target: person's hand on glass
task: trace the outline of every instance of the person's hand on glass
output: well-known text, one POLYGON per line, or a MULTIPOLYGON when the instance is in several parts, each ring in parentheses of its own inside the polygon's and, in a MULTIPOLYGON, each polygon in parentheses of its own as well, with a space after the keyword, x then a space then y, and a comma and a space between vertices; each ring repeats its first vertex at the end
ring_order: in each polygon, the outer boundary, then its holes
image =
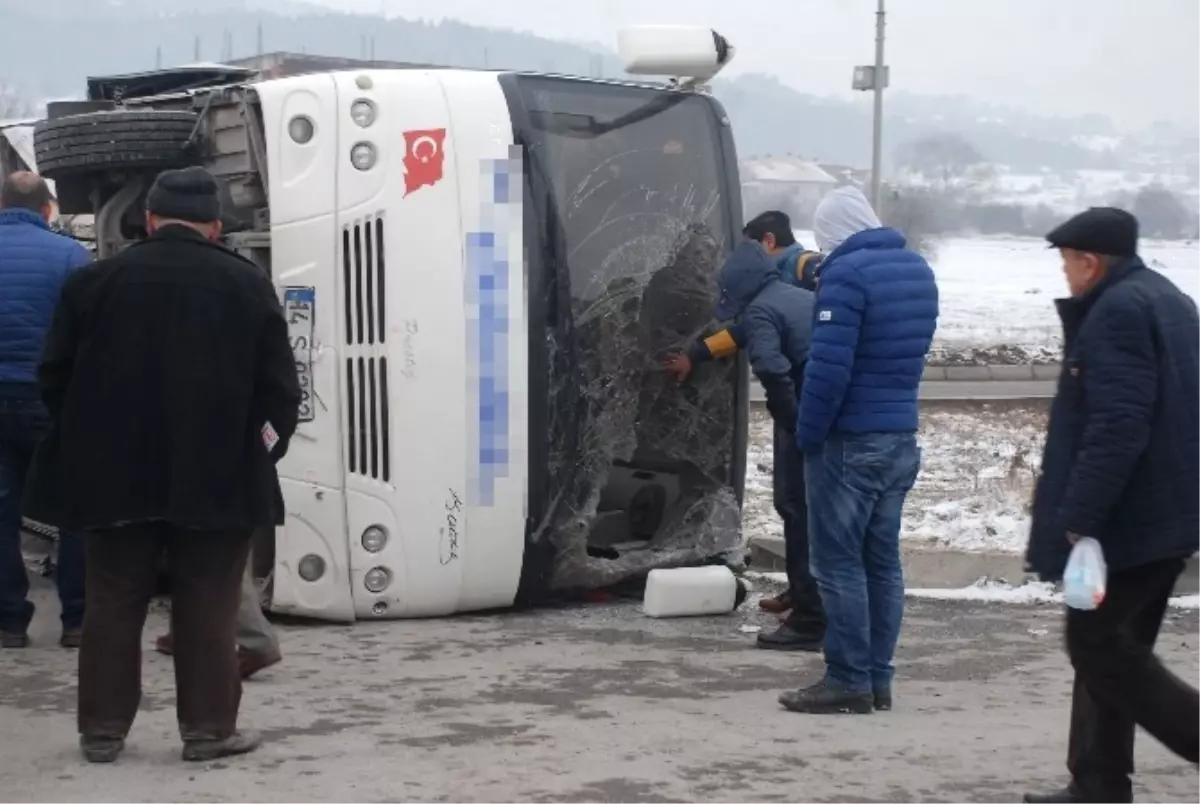
POLYGON ((679 354, 671 357, 664 361, 663 366, 664 371, 670 375, 676 382, 681 383, 685 382, 690 375, 693 368, 692 360, 685 354, 679 354))

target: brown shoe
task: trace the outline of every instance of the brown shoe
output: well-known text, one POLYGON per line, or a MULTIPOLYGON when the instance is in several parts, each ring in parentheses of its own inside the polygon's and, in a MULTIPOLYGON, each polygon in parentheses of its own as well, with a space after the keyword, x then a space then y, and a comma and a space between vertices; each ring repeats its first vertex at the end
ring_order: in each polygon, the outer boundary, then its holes
POLYGON ((792 601, 790 595, 790 591, 786 590, 778 595, 760 600, 759 605, 760 609, 771 613, 780 614, 789 611, 792 607, 792 601))
POLYGON ((83 631, 82 627, 77 627, 73 628, 64 628, 60 637, 60 646, 69 649, 76 649, 80 648, 82 643, 83 631))
POLYGON ((169 632, 157 638, 155 645, 155 650, 159 653, 168 656, 173 656, 173 634, 169 632))
POLYGON ((182 752, 182 760, 190 762, 206 762, 228 757, 246 754, 255 750, 261 745, 262 739, 258 732, 248 731, 243 732, 237 731, 225 739, 217 740, 190 740, 185 742, 182 752))
POLYGON ((244 680, 249 678, 265 668, 275 665, 281 661, 281 656, 264 654, 256 651, 248 650, 238 647, 238 659, 240 676, 244 680))

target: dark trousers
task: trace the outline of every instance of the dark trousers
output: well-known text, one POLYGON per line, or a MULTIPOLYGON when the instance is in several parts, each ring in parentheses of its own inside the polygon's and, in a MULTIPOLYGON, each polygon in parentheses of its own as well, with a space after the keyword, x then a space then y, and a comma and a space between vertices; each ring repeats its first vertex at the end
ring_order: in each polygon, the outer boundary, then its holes
POLYGON ((235 732, 241 689, 234 631, 242 581, 250 544, 250 532, 206 532, 182 530, 160 522, 104 530, 87 536, 87 604, 79 672, 78 727, 84 737, 126 737, 141 699, 141 646, 143 626, 156 585, 161 557, 165 552, 171 584, 171 628, 174 635, 174 662, 179 726, 183 740, 222 739, 235 732))
POLYGON ((788 622, 794 629, 807 633, 824 634, 826 619, 818 588, 810 570, 808 509, 803 455, 796 443, 795 436, 776 424, 774 431, 773 458, 773 502, 776 510, 783 522, 786 566, 793 607, 788 622))
POLYGON ((1192 763, 1200 762, 1200 700, 1196 690, 1167 670, 1152 652, 1176 581, 1186 565, 1180 558, 1113 573, 1108 579, 1106 597, 1099 609, 1090 612, 1068 609, 1066 625, 1067 647, 1075 673, 1067 764, 1077 796, 1088 802, 1132 802, 1131 774, 1134 770, 1134 727, 1139 725, 1173 752, 1192 763))
MULTIPOLYGON (((37 445, 50 426, 49 419, 33 385, 24 388, 16 384, 0 384, 0 630, 11 633, 25 633, 33 617, 34 605, 28 598, 30 584, 21 550, 21 500, 30 464, 37 445)), ((84 549, 82 536, 69 532, 60 532, 55 578, 61 605, 61 620, 64 628, 78 628, 82 625, 84 605, 84 549)))

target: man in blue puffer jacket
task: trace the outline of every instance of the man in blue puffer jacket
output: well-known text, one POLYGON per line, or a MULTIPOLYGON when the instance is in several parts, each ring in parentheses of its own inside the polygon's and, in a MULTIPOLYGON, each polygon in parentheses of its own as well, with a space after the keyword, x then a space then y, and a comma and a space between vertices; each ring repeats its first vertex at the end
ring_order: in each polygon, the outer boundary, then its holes
POLYGON ((824 649, 827 673, 816 685, 782 696, 781 703, 792 711, 868 713, 891 708, 892 662, 903 613, 904 593, 899 541, 902 507, 919 470, 920 452, 916 442, 918 389, 938 316, 938 294, 933 271, 923 258, 907 248, 903 234, 881 225, 862 193, 848 186, 829 193, 813 215, 817 245, 826 254, 816 298, 812 346, 804 376, 796 439, 804 453, 809 507, 811 564, 829 620, 824 649))
MULTIPOLYGON (((32 173, 16 173, 6 179, 0 191, 0 648, 20 648, 28 644, 27 631, 35 607, 27 600, 29 583, 20 548, 22 490, 35 446, 49 428, 49 417, 42 404, 36 380, 37 367, 63 283, 72 271, 90 262, 90 253, 75 241, 50 231, 48 222, 52 214, 52 197, 44 180, 32 173)), ((65 647, 78 647, 82 628, 84 597, 83 539, 76 533, 60 532, 57 577, 63 631, 60 643, 65 647)))
POLYGON ((809 569, 808 523, 803 458, 794 440, 798 393, 810 347, 813 293, 783 282, 778 268, 761 243, 748 238, 738 245, 716 275, 721 295, 715 314, 719 321, 734 321, 739 331, 753 371, 766 392, 767 406, 774 423, 773 501, 783 524, 789 588, 790 617, 777 631, 759 635, 758 647, 774 650, 820 651, 826 627, 819 593, 809 569))

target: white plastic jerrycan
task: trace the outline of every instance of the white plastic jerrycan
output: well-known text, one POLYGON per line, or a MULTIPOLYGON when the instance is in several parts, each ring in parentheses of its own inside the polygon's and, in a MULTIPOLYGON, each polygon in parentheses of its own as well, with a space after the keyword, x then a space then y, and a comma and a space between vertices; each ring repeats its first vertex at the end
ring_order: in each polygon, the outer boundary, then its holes
POLYGON ((1068 559, 1063 580, 1064 602, 1071 608, 1088 611, 1098 608, 1105 597, 1107 568, 1101 545, 1094 538, 1082 537, 1075 544, 1068 559))
POLYGON ((734 610, 738 602, 738 582, 733 572, 727 566, 703 566, 697 567, 653 570, 649 573, 645 589, 643 610, 648 617, 657 618, 727 614, 734 610))

